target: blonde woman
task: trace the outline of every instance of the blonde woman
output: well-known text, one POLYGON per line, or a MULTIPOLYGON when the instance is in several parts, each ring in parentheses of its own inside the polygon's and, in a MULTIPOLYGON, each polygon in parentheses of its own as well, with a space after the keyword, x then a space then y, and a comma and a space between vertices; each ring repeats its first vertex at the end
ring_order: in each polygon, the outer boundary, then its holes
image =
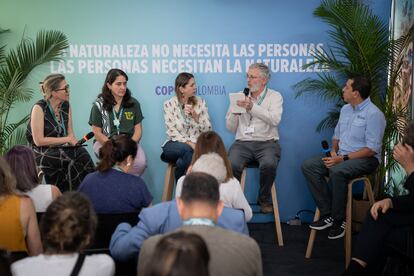
POLYGON ((46 181, 48 183, 57 185, 61 191, 75 190, 86 175, 94 170, 94 165, 89 154, 84 148, 75 146, 78 140, 74 135, 72 123, 72 113, 69 102, 69 85, 62 74, 53 74, 46 77, 41 84, 41 88, 44 98, 36 103, 32 108, 30 120, 27 131, 27 140, 31 145, 36 157, 36 162, 39 168, 44 172, 46 181))

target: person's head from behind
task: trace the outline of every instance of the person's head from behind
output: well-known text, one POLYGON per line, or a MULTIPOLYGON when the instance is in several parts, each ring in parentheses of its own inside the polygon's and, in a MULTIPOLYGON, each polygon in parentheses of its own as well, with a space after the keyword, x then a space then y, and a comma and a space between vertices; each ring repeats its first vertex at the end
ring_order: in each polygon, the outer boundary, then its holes
POLYGON ((107 74, 100 94, 104 101, 103 106, 105 110, 111 111, 113 106, 116 105, 115 97, 123 99, 123 103, 127 103, 131 97, 131 93, 127 86, 128 78, 127 74, 123 71, 115 68, 116 69, 110 69, 107 74))
POLYGON ((203 239, 197 234, 180 231, 175 233, 170 234, 164 237, 157 243, 153 256, 154 256, 148 264, 146 271, 146 276, 191 276, 189 275, 205 276, 209 276, 208 265, 210 257, 207 246, 203 239))
POLYGON ((51 74, 46 77, 40 84, 40 88, 45 100, 49 100, 54 97, 63 100, 68 100, 69 98, 69 91, 70 93, 69 86, 65 80, 65 76, 61 74, 51 74))
POLYGON ((219 192, 219 184, 216 178, 208 174, 200 172, 194 172, 187 175, 184 179, 181 195, 177 200, 178 211, 182 220, 187 220, 193 218, 207 218, 217 222, 218 217, 220 216, 223 209, 223 203, 220 199, 219 192))
POLYGON ((16 185, 16 178, 7 162, 4 158, 0 156, 0 196, 6 195, 10 195, 14 193, 15 193, 16 185))
POLYGON ((225 166, 226 172, 226 179, 222 182, 226 182, 231 179, 233 175, 231 163, 229 159, 223 142, 220 136, 216 132, 212 131, 208 131, 200 134, 197 140, 194 151, 192 161, 193 166, 197 160, 204 154, 213 152, 218 154, 223 160, 225 166))
POLYGON ((100 160, 97 167, 97 171, 104 172, 109 170, 115 165, 121 168, 124 172, 128 172, 131 167, 136 156, 137 148, 137 143, 135 142, 127 135, 120 135, 114 136, 110 139, 103 145, 99 151, 99 156, 100 160))
POLYGON ((191 172, 202 172, 210 175, 215 177, 217 179, 218 183, 224 183, 227 178, 227 173, 225 165, 222 157, 218 154, 214 152, 212 152, 201 155, 192 166, 192 168, 191 172))
POLYGON ((194 105, 196 104, 195 94, 196 90, 196 85, 194 77, 191 73, 183 72, 176 77, 175 84, 175 90, 177 98, 181 100, 180 101, 184 99, 188 99, 188 103, 194 105))
POLYGON ((409 122, 405 130, 405 131, 402 143, 405 145, 409 145, 410 146, 414 149, 414 121, 410 121, 412 122, 409 122))
POLYGON ((38 174, 37 167, 32 149, 26 146, 18 145, 13 147, 6 153, 5 158, 9 165, 13 173, 19 176, 16 178, 17 182, 17 189, 22 192, 26 192, 31 190, 39 184, 39 179, 38 174))
POLYGON ((95 233, 97 222, 97 217, 88 198, 84 195, 78 192, 67 192, 50 204, 42 218, 40 225, 41 236, 44 249, 46 254, 60 254, 80 252, 92 241, 95 233))

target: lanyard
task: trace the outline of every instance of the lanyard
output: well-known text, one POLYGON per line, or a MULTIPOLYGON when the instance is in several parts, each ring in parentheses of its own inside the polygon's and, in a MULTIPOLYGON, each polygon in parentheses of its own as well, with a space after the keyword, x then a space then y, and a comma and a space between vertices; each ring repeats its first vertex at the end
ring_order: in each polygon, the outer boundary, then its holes
POLYGON ((257 106, 258 104, 260 106, 262 103, 264 99, 267 94, 268 91, 267 86, 265 90, 265 91, 262 96, 261 96, 257 102, 257 106))
POLYGON ((190 219, 183 221, 183 225, 202 225, 211 226, 215 226, 215 224, 211 219, 205 218, 190 218, 190 219))
POLYGON ((60 112, 60 116, 61 122, 58 121, 52 108, 49 102, 49 100, 47 104, 50 112, 51 113, 54 120, 58 125, 59 127, 59 135, 61 132, 60 130, 63 130, 64 137, 66 137, 67 136, 66 129, 64 122, 64 118, 61 109, 60 112))
POLYGON ((119 133, 120 127, 120 122, 122 118, 122 113, 123 115, 124 108, 122 107, 117 118, 116 113, 113 106, 112 110, 114 118, 113 123, 117 130, 117 134, 119 135, 120 131, 119 133))
MULTIPOLYGON (((262 103, 267 94, 268 91, 267 86, 264 92, 259 98, 256 103, 256 104, 260 106, 262 103)), ((249 113, 250 117, 248 125, 250 127, 252 120, 253 116, 250 114, 249 113)))

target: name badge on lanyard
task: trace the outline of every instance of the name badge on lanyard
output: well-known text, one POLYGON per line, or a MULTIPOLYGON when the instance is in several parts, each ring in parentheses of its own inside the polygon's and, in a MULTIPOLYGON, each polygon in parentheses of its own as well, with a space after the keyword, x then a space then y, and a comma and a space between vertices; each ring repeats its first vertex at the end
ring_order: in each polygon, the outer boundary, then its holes
POLYGON ((117 130, 117 134, 119 135, 120 131, 120 120, 122 119, 122 115, 124 110, 124 108, 122 107, 119 113, 119 115, 117 118, 114 108, 112 110, 114 118, 113 123, 117 130))

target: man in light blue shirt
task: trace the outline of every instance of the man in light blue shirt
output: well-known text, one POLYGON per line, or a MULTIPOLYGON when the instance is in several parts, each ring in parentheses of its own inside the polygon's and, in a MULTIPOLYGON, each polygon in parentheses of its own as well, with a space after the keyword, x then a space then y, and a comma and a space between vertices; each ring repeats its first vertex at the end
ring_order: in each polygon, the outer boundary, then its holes
POLYGON ((371 101, 369 97, 371 87, 369 82, 364 76, 356 76, 347 80, 346 84, 343 89, 343 100, 348 103, 342 107, 339 120, 336 126, 332 140, 332 149, 329 157, 316 157, 306 160, 301 167, 305 177, 308 181, 309 188, 321 213, 321 219, 309 225, 312 229, 321 230, 330 227, 328 239, 336 239, 344 236, 345 230, 345 212, 347 185, 351 179, 372 173, 378 166, 381 154, 382 140, 386 124, 384 115, 371 101), (331 187, 326 180, 327 175, 332 183, 331 187))

